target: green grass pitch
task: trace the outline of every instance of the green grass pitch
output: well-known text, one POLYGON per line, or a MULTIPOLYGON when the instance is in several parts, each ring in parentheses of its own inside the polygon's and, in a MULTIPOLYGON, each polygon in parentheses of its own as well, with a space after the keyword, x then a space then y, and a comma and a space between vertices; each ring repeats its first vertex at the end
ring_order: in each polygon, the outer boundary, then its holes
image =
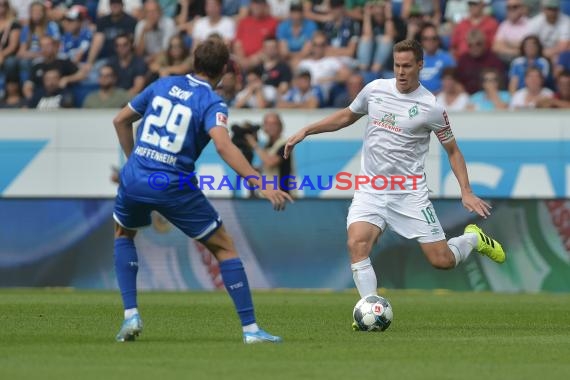
POLYGON ((96 292, 59 289, 37 290, 18 290, 2 289, 0 293, 0 379, 157 379, 380 379, 530 379, 535 380, 570 379, 570 295, 546 294, 529 295, 411 291, 388 291, 381 293, 390 300, 394 309, 394 323, 385 333, 351 332, 351 311, 358 298, 355 291, 341 292, 280 291, 254 292, 258 321, 268 331, 283 336, 284 343, 277 345, 267 344, 247 346, 242 343, 240 326, 228 296, 223 292, 144 292, 139 297, 140 310, 144 321, 144 332, 135 343, 117 343, 113 340, 122 319, 120 300, 117 292, 96 292))

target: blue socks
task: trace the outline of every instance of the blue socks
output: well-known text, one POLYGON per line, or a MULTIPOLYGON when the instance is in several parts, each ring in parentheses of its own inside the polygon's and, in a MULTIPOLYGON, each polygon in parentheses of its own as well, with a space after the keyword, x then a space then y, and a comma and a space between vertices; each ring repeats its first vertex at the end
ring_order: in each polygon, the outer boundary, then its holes
POLYGON ((114 243, 114 262, 115 270, 125 310, 137 307, 137 297, 136 278, 138 270, 138 258, 135 246, 133 240, 128 238, 117 238, 114 243))
POLYGON ((242 326, 246 326, 255 323, 254 308, 246 274, 240 258, 235 258, 220 262, 219 264, 224 284, 229 294, 233 301, 241 322, 242 326))

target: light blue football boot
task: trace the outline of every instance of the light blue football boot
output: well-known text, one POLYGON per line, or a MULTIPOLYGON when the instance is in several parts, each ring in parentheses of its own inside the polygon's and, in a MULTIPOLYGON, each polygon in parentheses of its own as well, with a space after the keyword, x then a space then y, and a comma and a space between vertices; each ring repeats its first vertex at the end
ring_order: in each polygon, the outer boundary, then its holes
POLYGON ((247 332, 243 332, 243 340, 245 344, 266 343, 266 342, 273 343, 278 343, 282 342, 282 337, 272 335, 268 333, 261 329, 257 330, 259 331, 253 333, 247 332))
POLYGON ((141 333, 143 329, 143 325, 142 320, 139 315, 140 314, 136 314, 131 317, 124 320, 120 330, 115 339, 119 342, 134 341, 137 336, 141 333))

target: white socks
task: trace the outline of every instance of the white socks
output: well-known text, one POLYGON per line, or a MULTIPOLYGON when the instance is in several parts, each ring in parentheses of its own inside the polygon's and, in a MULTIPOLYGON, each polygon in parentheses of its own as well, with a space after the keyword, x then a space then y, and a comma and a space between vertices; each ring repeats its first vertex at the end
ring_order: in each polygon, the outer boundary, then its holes
POLYGON ((466 234, 453 238, 448 241, 448 245, 455 257, 455 266, 457 267, 459 264, 467 259, 472 251, 477 245, 477 241, 478 237, 475 233, 466 233, 466 234))
POLYGON ((353 278, 361 298, 362 298, 371 294, 377 294, 377 280, 376 275, 372 266, 370 258, 366 258, 366 259, 356 263, 351 264, 351 269, 353 273, 353 278))
POLYGON ((132 309, 128 309, 124 310, 124 319, 128 319, 137 314, 138 314, 138 309, 136 308, 130 308, 132 309))
POLYGON ((245 326, 242 326, 242 328, 244 333, 254 333, 258 331, 259 329, 258 325, 255 323, 245 326))

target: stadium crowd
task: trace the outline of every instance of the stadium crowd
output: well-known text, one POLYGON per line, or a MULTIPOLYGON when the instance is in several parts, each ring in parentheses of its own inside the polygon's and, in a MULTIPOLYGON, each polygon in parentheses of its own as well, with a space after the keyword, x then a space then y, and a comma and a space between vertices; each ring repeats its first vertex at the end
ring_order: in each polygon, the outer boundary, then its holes
POLYGON ((232 108, 315 108, 347 106, 365 84, 377 78, 393 78, 391 48, 397 41, 415 37, 424 47, 425 60, 420 81, 450 110, 480 110, 535 108, 570 108, 570 0, 303 0, 54 0, 48 1, 0 0, 0 108, 25 108, 52 109, 72 107, 97 108, 120 107, 152 81, 160 77, 191 72, 193 48, 208 36, 216 34, 228 44, 232 52, 230 65, 217 91, 232 108))

